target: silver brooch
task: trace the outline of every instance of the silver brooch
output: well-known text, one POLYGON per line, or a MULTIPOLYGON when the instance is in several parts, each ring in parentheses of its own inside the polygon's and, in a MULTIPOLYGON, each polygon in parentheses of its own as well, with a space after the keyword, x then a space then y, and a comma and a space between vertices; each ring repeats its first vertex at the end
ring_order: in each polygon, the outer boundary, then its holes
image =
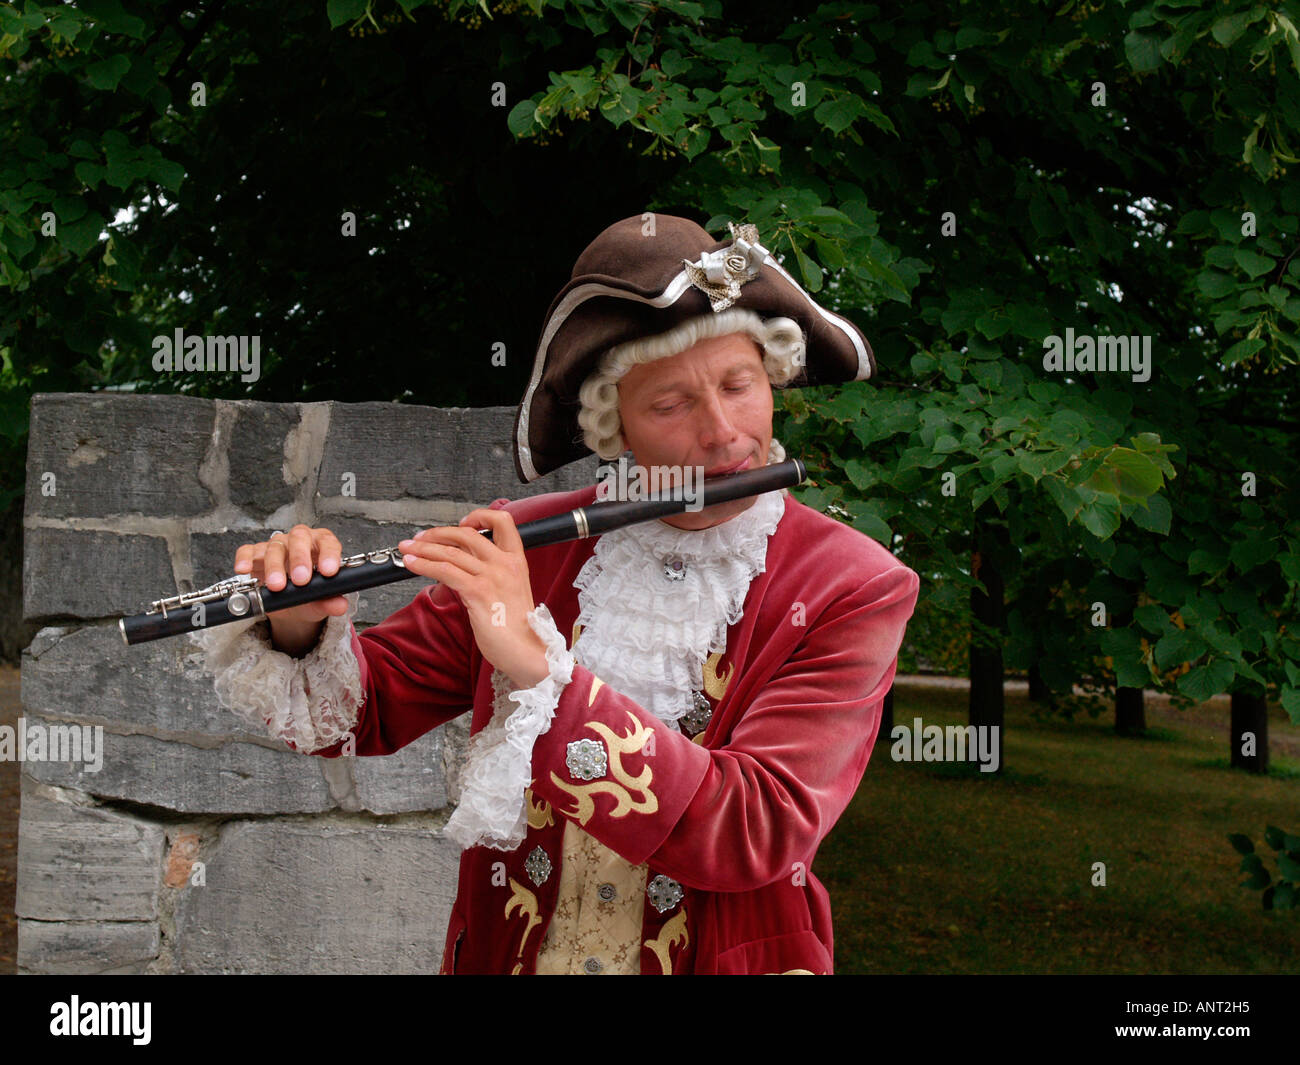
POLYGON ((606 750, 599 740, 583 739, 568 743, 566 751, 566 765, 571 775, 576 779, 588 781, 602 777, 606 774, 608 766, 606 750))
POLYGON ((524 864, 525 872, 536 886, 541 886, 550 876, 553 868, 548 856, 541 847, 536 847, 529 855, 524 864))
POLYGON ((663 570, 664 575, 668 580, 675 581, 679 581, 684 579, 686 575, 686 567, 683 560, 674 558, 665 562, 663 570))
POLYGON ((693 691, 692 695, 693 707, 680 720, 686 732, 692 736, 701 732, 706 728, 712 716, 713 708, 704 693, 700 691, 693 691))
POLYGON ((649 884, 647 888, 647 894, 651 903, 659 913, 663 913, 677 905, 684 896, 683 888, 679 883, 661 874, 656 876, 649 884))

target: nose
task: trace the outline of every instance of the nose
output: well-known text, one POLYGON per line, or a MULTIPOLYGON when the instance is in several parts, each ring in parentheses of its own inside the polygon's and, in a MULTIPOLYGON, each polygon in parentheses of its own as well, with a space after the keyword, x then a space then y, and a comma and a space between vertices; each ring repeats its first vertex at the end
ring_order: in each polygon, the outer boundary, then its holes
POLYGON ((707 450, 714 450, 732 444, 740 436, 733 423, 728 410, 721 397, 715 393, 711 393, 697 406, 699 436, 701 446, 707 450))

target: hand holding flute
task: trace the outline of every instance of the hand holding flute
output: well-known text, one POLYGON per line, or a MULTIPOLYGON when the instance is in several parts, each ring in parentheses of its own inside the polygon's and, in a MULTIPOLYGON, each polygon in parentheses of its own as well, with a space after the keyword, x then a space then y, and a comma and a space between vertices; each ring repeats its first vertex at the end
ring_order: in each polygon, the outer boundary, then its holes
MULTIPOLYGON (((316 571, 330 577, 339 571, 343 546, 330 530, 300 524, 286 532, 275 532, 267 542, 240 545, 235 556, 234 571, 237 575, 250 575, 264 583, 271 591, 281 591, 291 580, 294 585, 305 585, 316 571)), ((272 643, 276 649, 296 657, 300 656, 317 643, 324 621, 330 616, 341 616, 347 612, 347 599, 339 595, 268 613, 272 643)))
MULTIPOLYGON (((463 518, 459 526, 429 528, 398 545, 409 572, 437 580, 454 590, 466 607, 478 647, 485 658, 520 687, 530 687, 548 676, 544 645, 527 624, 526 614, 534 608, 523 544, 512 517, 506 511, 479 509, 463 518), (476 530, 492 529, 491 541, 476 530)), ((329 529, 296 525, 287 533, 275 533, 268 542, 241 545, 235 556, 235 574, 250 574, 275 592, 289 584, 305 585, 317 570, 328 577, 338 572, 342 556, 342 545, 329 529)), ((346 597, 335 596, 268 613, 273 647, 298 657, 315 646, 326 618, 347 613, 346 597)))

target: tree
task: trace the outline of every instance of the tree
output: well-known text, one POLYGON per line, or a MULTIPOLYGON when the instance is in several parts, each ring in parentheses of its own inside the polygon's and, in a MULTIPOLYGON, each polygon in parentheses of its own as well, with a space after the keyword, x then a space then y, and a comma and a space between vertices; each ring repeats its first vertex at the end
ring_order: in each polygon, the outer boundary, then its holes
POLYGON ((1161 685, 1191 700, 1230 690, 1276 696, 1300 718, 1300 645, 1295 638, 1300 541, 1287 448, 1295 432, 1300 191, 1284 177, 1300 138, 1300 45, 1292 3, 1270 10, 1238 1, 1209 7, 963 3, 941 13, 838 2, 804 13, 764 0, 724 13, 720 2, 580 0, 492 5, 341 0, 291 14, 264 6, 91 3, 0 8, 12 74, 3 84, 0 274, 11 295, 0 312, 11 440, 22 434, 13 412, 31 389, 124 385, 286 398, 410 398, 428 402, 511 402, 521 388, 536 325, 563 268, 609 219, 648 209, 694 213, 718 232, 728 218, 755 222, 766 246, 815 293, 862 324, 882 364, 878 382, 787 396, 779 436, 820 468, 806 501, 839 511, 924 574, 924 609, 954 611, 970 625, 974 551, 993 536, 1007 614, 997 634, 1007 666, 1035 670, 1056 693, 1087 676, 1114 689, 1161 685), (265 333, 267 360, 255 383, 153 370, 149 340, 178 325, 194 332, 265 333), (1067 368, 1066 355, 1097 353, 1107 351, 1131 356, 1127 371, 1067 368), (495 343, 508 352, 503 374, 490 361, 495 343), (412 374, 412 350, 422 353, 430 372, 412 374), (1094 602, 1106 605, 1107 625, 1091 624, 1094 602), (484 251, 484 217, 498 221, 484 251), (361 241, 344 235, 352 211, 361 241), (50 211, 58 233, 39 232, 50 211))

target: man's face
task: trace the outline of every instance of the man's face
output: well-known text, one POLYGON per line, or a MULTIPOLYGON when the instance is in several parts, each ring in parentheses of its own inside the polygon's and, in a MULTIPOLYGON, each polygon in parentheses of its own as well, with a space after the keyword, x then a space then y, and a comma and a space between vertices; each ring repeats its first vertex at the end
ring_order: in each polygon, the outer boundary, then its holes
MULTIPOLYGON (((739 333, 704 340, 677 355, 633 367, 618 383, 623 435, 639 466, 702 467, 706 477, 761 468, 767 463, 772 433, 773 396, 757 343, 746 335, 739 333)), ((720 524, 754 505, 753 496, 662 519, 677 528, 698 530, 720 524)))

